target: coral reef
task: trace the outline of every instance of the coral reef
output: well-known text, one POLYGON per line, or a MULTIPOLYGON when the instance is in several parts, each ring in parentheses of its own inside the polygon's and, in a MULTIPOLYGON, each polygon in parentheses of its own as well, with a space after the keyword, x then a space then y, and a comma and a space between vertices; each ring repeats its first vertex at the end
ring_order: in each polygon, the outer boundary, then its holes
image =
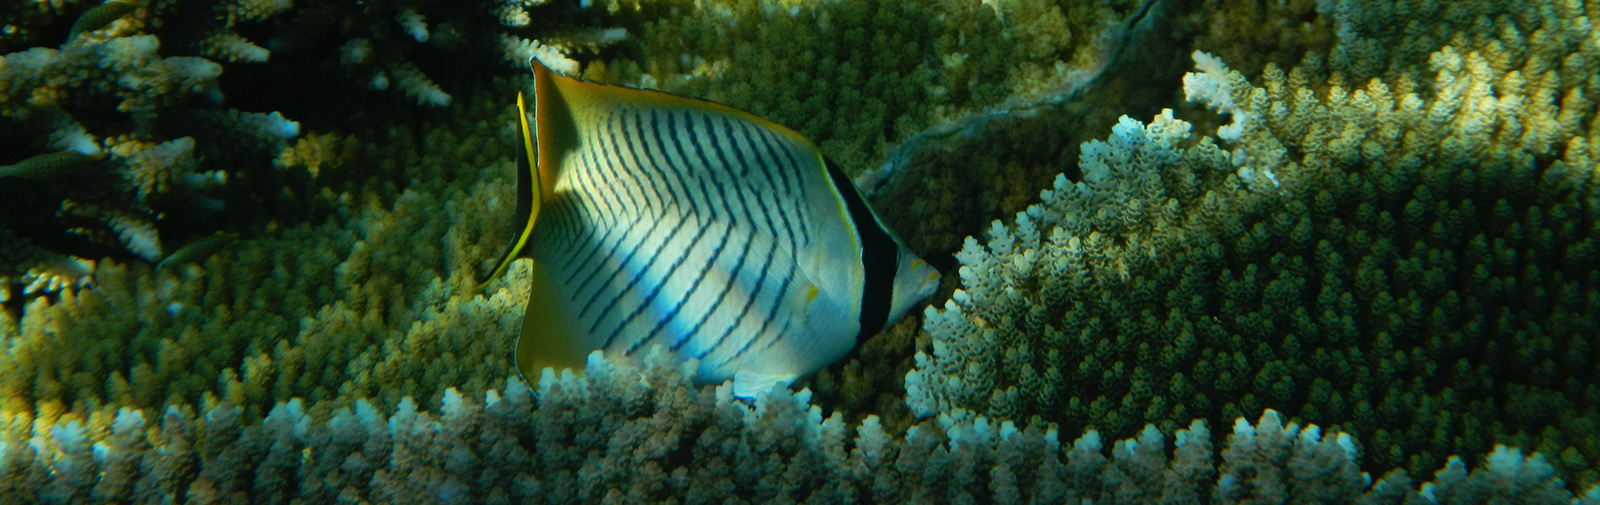
POLYGON ((1452 46, 1464 54, 1479 49, 1499 74, 1516 69, 1529 83, 1530 92, 1542 89, 1564 92, 1554 96, 1555 100, 1566 99, 1565 93, 1579 88, 1592 102, 1599 92, 1596 72, 1600 54, 1593 41, 1593 20, 1600 11, 1593 2, 1501 2, 1485 1, 1451 2, 1404 1, 1391 3, 1320 2, 1317 9, 1333 16, 1338 41, 1328 53, 1327 71, 1354 85, 1375 77, 1402 87, 1409 81, 1426 88, 1434 71, 1433 54, 1441 46, 1452 46))
MULTIPOLYGON (((1190 67, 1187 33, 1193 30, 1184 3, 1155 1, 1142 4, 1126 21, 1098 34, 1103 50, 1093 72, 1077 72, 1078 77, 1034 100, 1013 100, 922 131, 896 144, 878 166, 857 176, 855 183, 874 199, 883 219, 912 247, 945 272, 954 272, 954 254, 961 249, 965 236, 981 234, 993 219, 1009 217, 1037 201, 1038 188, 1049 187, 1057 174, 1064 172, 1075 179, 1078 144, 1103 137, 1105 124, 1114 124, 1121 115, 1145 116, 1171 107, 1173 89, 1180 85, 1182 73, 1190 67)), ((957 284, 957 276, 946 275, 942 298, 957 284)))
MULTIPOLYGON (((171 112, 210 108, 223 99, 218 81, 224 68, 217 63, 195 56, 162 56, 162 43, 155 34, 142 33, 150 20, 150 10, 135 3, 113 2, 84 12, 60 48, 36 47, 4 55, 0 65, 0 116, 11 139, 3 156, 39 157, 75 154, 92 159, 70 173, 50 174, 49 180, 6 188, 7 216, 14 234, 54 252, 56 263, 70 260, 72 254, 88 256, 119 250, 154 262, 162 256, 159 233, 163 216, 175 216, 168 228, 180 229, 216 215, 230 203, 217 199, 214 187, 226 181, 228 171, 245 172, 245 166, 217 167, 204 165, 195 154, 196 141, 212 141, 210 136, 172 135, 167 121, 171 112), (104 248, 62 246, 68 233, 104 248)), ((279 123, 291 127, 247 142, 269 144, 295 135, 294 123, 274 114, 279 123)), ((8 262, 1 269, 18 265, 8 262)))
MULTIPOLYGON (((588 29, 594 17, 568 7, 546 9, 569 21, 505 26, 480 12, 441 2, 293 2, 285 0, 232 0, 216 2, 114 0, 98 5, 46 2, 4 7, 6 23, 0 31, 0 97, 0 129, 9 141, 0 152, 0 164, 9 165, 38 156, 73 151, 86 156, 109 154, 95 169, 118 174, 121 178, 86 178, 85 185, 39 184, 0 189, 15 208, 6 212, 9 232, 60 258, 113 256, 159 260, 164 250, 128 248, 131 229, 179 243, 226 229, 254 236, 273 222, 321 218, 284 212, 281 208, 315 206, 304 194, 286 198, 277 188, 301 185, 298 176, 279 173, 273 162, 299 133, 299 121, 310 118, 307 131, 325 135, 380 131, 405 112, 391 113, 364 94, 396 84, 389 93, 423 106, 449 106, 453 93, 429 74, 462 74, 464 81, 506 68, 502 65, 475 67, 458 62, 493 62, 502 56, 499 37, 553 35, 564 42, 548 46, 557 51, 591 51, 626 38, 624 33, 588 29), (305 75, 322 64, 333 78, 305 75), (369 126, 349 120, 366 113, 369 126)), ((309 165, 314 179, 320 166, 309 165)))
POLYGON ((1401 471, 1374 483, 1354 465, 1356 449, 1349 435, 1288 423, 1270 409, 1254 424, 1237 419, 1217 467, 1207 423, 1198 420, 1175 432, 1172 443, 1150 424, 1137 437, 1113 442, 1108 459, 1100 434, 1091 430, 1064 446, 1056 426, 1035 421, 1024 427, 956 411, 913 427, 904 437, 888 436, 871 416, 850 431, 838 413, 826 418, 809 402, 810 392, 781 390, 747 405, 733 398, 730 385, 696 390, 690 381, 694 363, 680 363, 658 348, 641 369, 591 356, 583 377, 546 371, 534 389, 513 378, 477 397, 446 389, 434 413, 422 411, 411 397, 402 398, 389 415, 364 399, 317 419, 299 399, 276 404, 259 424, 244 424, 238 407, 221 403, 202 412, 171 406, 158 416, 127 408, 93 421, 43 424, 16 416, 0 427, 0 486, 11 499, 49 503, 117 502, 418 503, 782 503, 1168 503, 1405 503, 1593 505, 1600 502, 1600 487, 1574 499, 1542 457, 1498 446, 1483 467, 1468 473, 1459 457, 1418 487, 1401 471))
POLYGON ((0 391, 0 502, 268 502, 1079 503, 1600 503, 1600 383, 1596 200, 1597 6, 1582 2, 1176 2, 679 0, 430 2, 145 1, 99 5, 61 0, 0 6, 0 166, 0 391), (756 112, 804 133, 860 180, 888 222, 924 254, 960 250, 946 276, 950 301, 868 340, 850 357, 789 390, 744 404, 719 387, 694 388, 679 362, 591 363, 582 376, 551 372, 529 385, 506 375, 526 296, 526 261, 489 285, 476 284, 509 239, 516 129, 511 99, 527 80, 507 78, 531 56, 576 75, 704 97, 756 112), (984 240, 962 239, 999 214, 984 240))
POLYGON ((970 1, 784 2, 743 0, 715 3, 641 2, 640 13, 624 13, 625 26, 638 26, 639 57, 615 60, 585 70, 586 76, 702 97, 759 114, 806 135, 852 176, 874 166, 893 145, 920 132, 990 108, 1009 108, 1057 98, 1096 74, 1114 49, 1126 24, 1140 14, 1144 3, 1133 1, 1062 2, 1029 0, 983 3, 970 1), (777 39, 786 47, 781 53, 760 49, 777 39))
POLYGON ((924 416, 963 407, 1010 419, 1034 416, 1124 433, 1147 421, 1170 430, 1194 416, 1229 418, 1268 406, 1363 436, 1369 469, 1402 466, 1416 472, 1439 466, 1446 455, 1487 451, 1498 440, 1561 455, 1557 472, 1586 485, 1599 481, 1600 448, 1593 439, 1600 367, 1593 351, 1600 276, 1595 270, 1595 136, 1589 48, 1598 35, 1575 3, 1530 5, 1493 38, 1462 35, 1427 58, 1433 79, 1401 91, 1376 78, 1355 87, 1313 80, 1322 67, 1314 56, 1287 73, 1268 63, 1258 87, 1205 52, 1193 55, 1199 71, 1184 78, 1185 94, 1230 118, 1212 137, 1191 135, 1191 125, 1166 113, 1146 125, 1125 117, 1108 140, 1083 145, 1077 182, 1063 177, 1009 227, 995 221, 986 245, 970 239, 958 257, 963 289, 926 319, 933 346, 906 380, 910 406, 924 416), (1572 50, 1560 67, 1547 54, 1572 50))
MULTIPOLYGON (((0 414, 51 411, 85 417, 127 406, 154 408, 170 404, 209 405, 222 400, 242 408, 246 420, 258 419, 276 402, 298 396, 314 403, 367 396, 388 409, 403 395, 431 398, 450 385, 481 392, 508 363, 507 345, 474 345, 479 335, 515 335, 526 293, 501 290, 477 297, 473 283, 510 233, 495 225, 509 218, 509 209, 493 204, 512 200, 508 137, 500 134, 515 112, 498 106, 504 88, 455 109, 464 118, 498 117, 495 125, 475 120, 432 127, 420 140, 398 128, 382 141, 360 145, 366 159, 381 160, 366 174, 323 173, 318 181, 335 186, 357 181, 349 192, 335 193, 326 186, 313 188, 314 212, 331 217, 319 225, 282 225, 220 252, 190 269, 155 270, 144 262, 103 261, 94 270, 94 289, 64 291, 54 298, 28 297, 19 313, 7 315, 16 331, 0 340, 13 359, 0 360, 0 414), (477 169, 461 170, 459 160, 472 160, 477 169), (399 190, 392 181, 418 181, 399 190), (474 373, 471 362, 487 368, 474 373)), ((336 139, 312 135, 312 144, 333 147, 297 149, 292 162, 338 167, 354 155, 336 139)))

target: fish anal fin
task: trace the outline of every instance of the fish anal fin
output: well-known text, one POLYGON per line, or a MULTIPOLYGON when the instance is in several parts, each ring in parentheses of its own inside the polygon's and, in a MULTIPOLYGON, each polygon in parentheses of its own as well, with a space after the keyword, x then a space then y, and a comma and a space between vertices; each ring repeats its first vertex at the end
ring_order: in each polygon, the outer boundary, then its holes
POLYGON ((776 237, 762 231, 757 230, 752 232, 752 250, 772 249, 772 255, 768 258, 766 269, 776 275, 792 275, 783 303, 787 317, 794 320, 796 328, 804 326, 804 321, 813 305, 821 294, 819 288, 799 264, 788 247, 781 244, 771 247, 776 237))
POLYGON ((517 341, 515 354, 516 364, 525 381, 539 377, 542 369, 551 368, 558 370, 569 368, 577 372, 584 370, 588 354, 593 350, 584 345, 569 311, 564 310, 566 304, 560 299, 546 269, 536 261, 532 266, 529 278, 529 299, 525 311, 522 330, 517 341))

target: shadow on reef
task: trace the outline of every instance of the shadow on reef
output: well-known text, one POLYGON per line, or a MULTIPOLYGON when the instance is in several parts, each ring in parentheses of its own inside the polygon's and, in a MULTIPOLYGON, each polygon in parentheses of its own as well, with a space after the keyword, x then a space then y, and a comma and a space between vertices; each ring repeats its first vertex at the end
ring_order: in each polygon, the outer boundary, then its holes
MULTIPOLYGON (((932 259, 997 218, 1003 223, 961 252, 963 288, 926 328, 934 335, 907 386, 917 414, 929 417, 959 408, 1019 421, 1036 415, 1064 426, 1089 426, 1123 437, 1148 422, 1170 430, 1192 418, 1229 419, 1265 408, 1360 435, 1365 468, 1374 474, 1399 466, 1420 474, 1445 463, 1449 455, 1485 452, 1496 443, 1538 448, 1575 490, 1596 483, 1597 364, 1593 350, 1596 299, 1594 165, 1585 128, 1594 120, 1593 66, 1575 52, 1591 33, 1581 7, 1533 9, 1512 21, 1495 3, 1447 13, 1462 24, 1498 23, 1499 31, 1475 30, 1446 39, 1344 40, 1325 57, 1331 21, 1305 22, 1300 53, 1251 58, 1262 74, 1257 88, 1207 54, 1195 53, 1196 71, 1183 79, 1185 95, 1218 111, 1195 114, 1198 128, 1165 113, 1152 122, 1091 120, 1090 125, 1116 124, 1108 141, 1083 144, 1082 166, 1068 157, 1070 144, 1030 138, 1034 130, 1069 137, 1083 101, 1006 111, 908 142, 878 197, 892 222, 932 259), (1028 194, 1006 209, 1004 166, 995 160, 1028 160, 1043 170, 1012 170, 1011 177, 1060 172, 1043 212, 1009 215, 1033 201, 1028 194), (1359 49, 1390 46, 1402 59, 1385 68, 1371 66, 1359 49), (1566 55, 1559 72, 1550 69, 1550 54, 1566 55), (1287 73, 1277 62, 1299 62, 1287 73)), ((1145 66, 1124 64, 1093 82, 1158 83, 1163 55, 1145 66)), ((1172 86, 1147 98, 1154 104, 1179 102, 1172 86)), ((1083 90, 1116 102, 1118 85, 1083 90)), ((1196 17, 1185 20, 1210 31, 1225 30, 1196 17)), ((1109 110, 1140 110, 1126 102, 1109 110)))
MULTIPOLYGON (((977 115, 915 135, 891 151, 885 167, 865 178, 883 178, 875 188, 864 187, 881 218, 915 251, 944 274, 940 290, 929 301, 937 307, 959 284, 955 259, 965 237, 981 237, 994 220, 1007 221, 1038 200, 1038 188, 1046 188, 1062 172, 1071 180, 1082 179, 1077 167, 1080 144, 1104 136, 1104 124, 1114 124, 1121 115, 1151 115, 1181 98, 1175 93, 1191 64, 1187 50, 1197 23, 1194 3, 1169 0, 1150 0, 1128 21, 1101 72, 1044 100, 977 115)), ((898 433, 914 423, 904 404, 904 379, 916 350, 928 350, 928 338, 916 313, 904 322, 862 342, 850 355, 820 372, 811 382, 819 406, 842 411, 853 421, 871 413, 882 417, 889 432, 898 433)))
MULTIPOLYGON (((1176 93, 1189 66, 1188 49, 1195 30, 1187 11, 1196 7, 1192 3, 1168 0, 1149 0, 1127 23, 1102 69, 1093 77, 1035 103, 1012 104, 916 135, 895 148, 876 177, 887 177, 872 191, 872 201, 885 220, 912 248, 946 274, 946 282, 954 278, 954 256, 967 236, 981 236, 992 221, 1009 219, 1037 200, 1039 188, 1047 188, 1058 173, 1065 173, 1070 181, 1082 178, 1076 167, 1080 144, 1104 136, 1104 124, 1114 124, 1120 115, 1149 116, 1178 100, 1176 93)), ((946 298, 950 289, 944 289, 936 299, 946 298)))
MULTIPOLYGON (((62 289, 57 297, 0 292, 28 309, 0 316, 8 360, 0 359, 0 494, 52 501, 281 502, 799 502, 1261 502, 1484 503, 1495 499, 1571 503, 1571 492, 1596 482, 1593 346, 1581 336, 1594 334, 1593 200, 1562 186, 1552 160, 1593 168, 1579 137, 1506 172, 1467 180, 1439 170, 1382 175, 1403 149, 1439 147, 1441 129, 1413 131, 1424 83, 1365 86, 1377 70, 1349 49, 1324 52, 1335 24, 1305 1, 1143 2, 1104 70, 1041 103, 979 102, 985 114, 925 133, 894 154, 876 201, 886 220, 947 275, 937 308, 866 340, 846 359, 809 379, 810 392, 785 390, 748 405, 713 387, 694 388, 669 359, 638 371, 594 360, 584 378, 552 374, 529 384, 504 379, 527 293, 514 282, 474 283, 508 238, 510 81, 482 84, 397 27, 407 2, 326 3, 374 22, 336 26, 297 17, 281 26, 333 34, 304 45, 318 58, 273 45, 274 62, 223 75, 218 86, 246 110, 284 109, 311 131, 272 147, 232 141, 237 124, 274 118, 190 101, 142 125, 167 135, 199 138, 191 154, 239 175, 202 196, 243 202, 226 212, 266 232, 181 271, 154 272, 149 264, 103 261, 94 289, 62 289), (1191 45, 1261 77, 1262 91, 1238 87, 1220 61, 1196 59, 1214 92, 1261 96, 1311 120, 1257 114, 1277 138, 1202 139, 1200 134, 1238 127, 1244 100, 1221 113, 1176 104, 1191 45), (362 88, 414 56, 439 83, 417 76, 418 98, 362 88), (326 107, 288 76, 293 64, 318 64, 307 85, 359 97, 326 107), (1069 219, 1019 214, 1037 199, 1075 212, 1072 239, 1049 231, 1069 219), (1330 188, 1252 206, 1226 199, 1277 189, 1274 168, 1286 189, 1330 188), (955 385, 980 385, 928 410, 931 385, 955 385), (332 63, 369 38, 372 61, 332 63), (1281 160, 1320 166, 1317 177, 1298 177, 1281 160), (1356 68, 1347 87, 1317 68, 1356 68), (1188 216, 1200 224, 1173 233, 1151 234, 1188 216), (436 112, 410 106, 424 100, 453 104, 436 112), (378 133, 337 130, 345 118, 378 133), (1151 156, 1121 158, 1141 140, 1151 156), (1071 207, 1082 193, 1114 197, 1071 207), (1248 43, 1208 48, 1247 32, 1248 43), (1394 467, 1434 482, 1421 488, 1394 467)), ((655 4, 642 18, 677 9, 703 31, 678 37, 682 19, 638 24, 656 40, 692 39, 736 53, 760 45, 758 21, 788 20, 789 34, 827 41, 828 58, 759 65, 695 60, 696 50, 616 50, 649 63, 590 65, 584 72, 640 77, 643 70, 733 97, 801 91, 790 112, 838 131, 834 149, 855 153, 860 169, 896 131, 861 104, 917 105, 925 95, 870 97, 811 83, 797 68, 821 60, 854 87, 882 76, 858 71, 863 47, 933 47, 929 31, 893 42, 896 9, 932 5, 848 2, 795 11, 760 2, 655 4), (834 8, 867 6, 831 20, 852 27, 847 38, 812 28, 834 8)), ((1514 105, 1518 91, 1550 84, 1549 72, 1505 73, 1512 40, 1551 41, 1550 34, 1505 29, 1533 17, 1475 11, 1451 2, 1440 17, 1474 23, 1472 35, 1410 43, 1402 71, 1422 68, 1502 95, 1472 95, 1475 106, 1514 105), (1477 51, 1436 52, 1443 40, 1477 51)), ((1005 90, 1005 43, 965 53, 891 53, 896 86, 961 66, 991 65, 955 80, 1005 90)), ((1573 118, 1545 131, 1502 119, 1491 131, 1570 134, 1593 121, 1593 67, 1581 51, 1563 54, 1573 118)), ((1003 41, 1022 7, 1095 7, 1008 0, 949 4, 975 32, 1003 41)), ((64 106, 100 136, 135 130, 141 118, 92 116, 117 98, 94 95, 64 106)), ((1485 153, 1481 131, 1462 129, 1447 153, 1485 153)), ((419 9, 443 35, 452 16, 437 2, 419 9)), ((218 224, 190 214, 174 238, 218 224)), ((270 46, 262 24, 232 28, 270 46)), ((1576 1, 1544 8, 1576 20, 1576 1)), ((1060 61, 1075 50, 1056 47, 1037 58, 1060 61)), ((480 3, 463 14, 492 24, 480 3)), ((937 27, 927 9, 910 26, 937 27)), ((48 202, 19 220, 56 212, 48 202)), ((191 51, 175 36, 163 51, 191 51)), ((507 53, 543 47, 521 39, 507 53)), ((138 46, 138 31, 111 39, 138 46)), ((181 208, 156 194, 154 208, 181 208)), ((1357 0, 1323 7, 1358 10, 1357 0)))

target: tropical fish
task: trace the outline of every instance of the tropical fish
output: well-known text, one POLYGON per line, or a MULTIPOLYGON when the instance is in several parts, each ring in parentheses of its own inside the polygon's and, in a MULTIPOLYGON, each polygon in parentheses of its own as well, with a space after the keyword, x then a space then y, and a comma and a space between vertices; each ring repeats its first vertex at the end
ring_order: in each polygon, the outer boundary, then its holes
POLYGON ((0 166, 0 178, 11 177, 30 179, 46 179, 55 177, 63 174, 68 170, 102 159, 104 155, 86 155, 71 151, 37 155, 11 165, 0 166))
POLYGON ((132 2, 112 0, 85 11, 75 22, 70 29, 67 39, 69 43, 81 34, 94 31, 104 27, 117 20, 136 9, 139 6, 132 2))
POLYGON ((531 119, 522 94, 518 96, 521 131, 516 239, 488 278, 496 278, 518 257, 534 258, 529 300, 514 356, 523 377, 537 377, 544 367, 579 367, 596 348, 610 357, 629 356, 658 343, 686 360, 698 358, 697 382, 720 383, 732 379, 736 396, 748 398, 813 372, 846 355, 857 342, 896 321, 937 287, 939 273, 909 250, 876 216, 847 177, 801 135, 760 117, 714 103, 661 92, 606 85, 558 75, 534 61, 535 107, 531 119))
POLYGON ((202 262, 219 252, 239 239, 239 234, 219 232, 208 237, 196 240, 188 244, 168 255, 157 264, 156 269, 161 270, 185 264, 202 262))

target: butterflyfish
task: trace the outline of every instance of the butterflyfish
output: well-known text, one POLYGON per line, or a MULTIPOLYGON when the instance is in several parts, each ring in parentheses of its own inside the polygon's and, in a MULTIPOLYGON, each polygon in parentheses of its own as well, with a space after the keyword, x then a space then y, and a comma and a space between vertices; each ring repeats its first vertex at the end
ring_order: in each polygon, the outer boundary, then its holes
POLYGON ((518 220, 515 239, 486 281, 499 276, 518 257, 531 257, 530 294, 514 357, 523 377, 538 377, 544 367, 579 368, 597 348, 609 358, 631 356, 657 344, 686 360, 699 359, 695 380, 703 385, 733 381, 734 395, 746 398, 786 385, 845 356, 859 340, 888 327, 937 288, 940 273, 910 251, 881 221, 847 177, 802 135, 758 116, 715 103, 654 91, 607 85, 559 75, 533 61, 533 111, 519 92, 518 220))
POLYGON ((78 35, 100 29, 119 19, 136 9, 138 5, 129 1, 110 0, 85 12, 74 22, 69 31, 67 42, 72 42, 78 35))
POLYGON ((210 236, 196 240, 188 244, 168 255, 157 264, 156 269, 161 270, 191 263, 201 263, 240 239, 240 235, 233 233, 218 232, 210 236))

